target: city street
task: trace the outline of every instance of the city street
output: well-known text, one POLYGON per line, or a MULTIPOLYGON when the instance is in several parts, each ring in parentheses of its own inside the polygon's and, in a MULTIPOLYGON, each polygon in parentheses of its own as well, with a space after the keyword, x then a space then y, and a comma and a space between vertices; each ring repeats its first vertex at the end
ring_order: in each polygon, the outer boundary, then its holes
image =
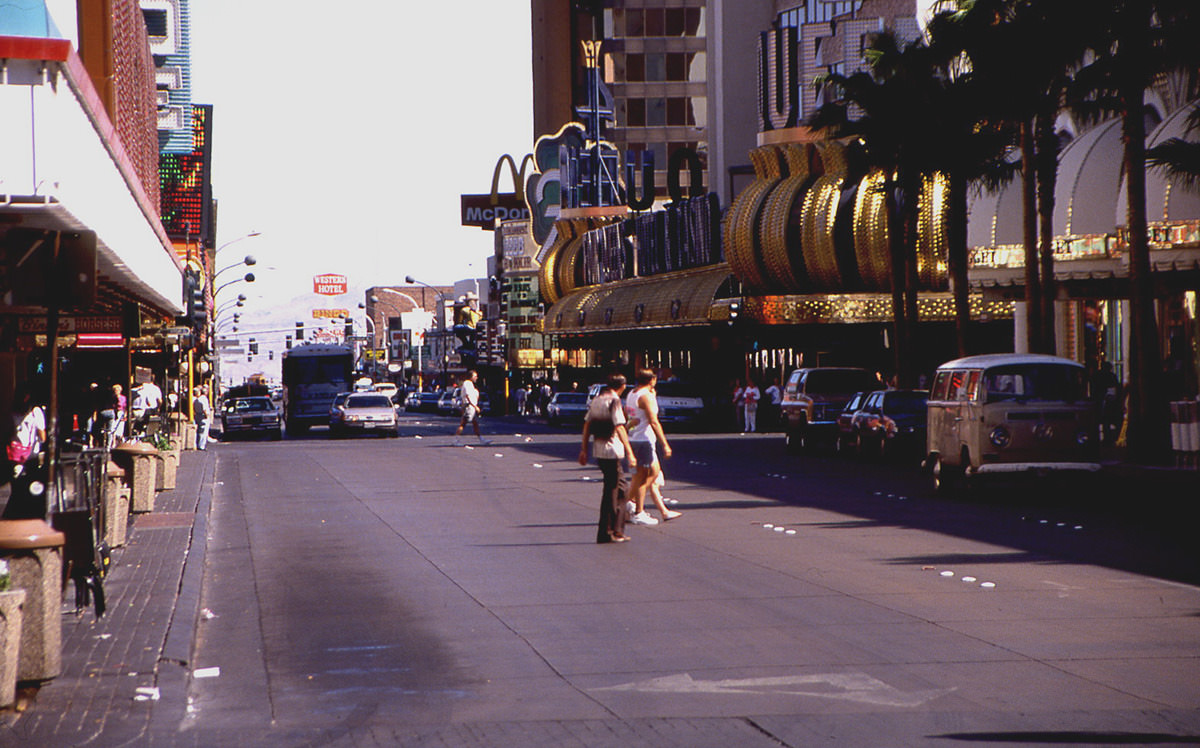
POLYGON ((193 658, 188 713, 180 725, 154 716, 150 735, 161 744, 319 745, 796 746, 825 742, 842 745, 1200 743, 1200 593, 1193 536, 1178 517, 1152 516, 1180 503, 1149 490, 1117 501, 1113 482, 1059 483, 1039 496, 1023 489, 1017 502, 994 492, 960 501, 933 500, 918 471, 826 456, 785 457, 778 435, 678 435, 667 467, 667 495, 679 500, 684 516, 663 526, 630 528, 632 543, 595 545, 600 471, 575 463, 579 439, 573 431, 491 420, 491 445, 452 446, 450 419, 406 416, 402 439, 328 440, 320 430, 300 441, 218 444, 200 619, 193 658))

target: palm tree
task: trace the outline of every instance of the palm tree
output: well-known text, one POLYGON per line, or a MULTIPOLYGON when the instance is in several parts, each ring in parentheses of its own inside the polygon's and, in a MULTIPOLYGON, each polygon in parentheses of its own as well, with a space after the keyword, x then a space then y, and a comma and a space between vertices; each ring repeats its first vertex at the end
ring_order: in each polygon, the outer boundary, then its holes
POLYGON ((834 137, 857 137, 862 151, 864 169, 879 169, 884 175, 882 187, 885 197, 888 227, 893 323, 893 366, 898 380, 906 384, 912 381, 912 326, 915 320, 908 315, 906 297, 916 293, 910 282, 907 267, 915 264, 915 244, 909 240, 915 235, 901 215, 917 205, 907 162, 909 145, 913 138, 913 107, 906 90, 908 83, 901 74, 903 68, 897 61, 902 52, 893 34, 885 33, 874 38, 867 54, 870 71, 859 71, 848 76, 834 73, 819 78, 814 84, 823 89, 828 101, 816 110, 807 123, 810 127, 826 131, 834 137))
MULTIPOLYGON (((1200 141, 1180 138, 1172 138, 1147 151, 1148 164, 1164 169, 1169 178, 1189 190, 1200 190, 1200 141)), ((1200 131, 1200 106, 1196 106, 1188 116, 1187 127, 1188 133, 1200 131)))
POLYGON ((1089 14, 1080 19, 1093 42, 1091 48, 1094 58, 1077 76, 1097 104, 1109 106, 1120 115, 1122 123, 1123 163, 1127 193, 1127 233, 1129 260, 1131 347, 1127 441, 1130 459, 1140 462, 1161 462, 1169 453, 1167 405, 1161 384, 1161 357, 1152 284, 1146 203, 1145 94, 1157 75, 1183 66, 1193 70, 1200 62, 1200 53, 1195 42, 1200 30, 1200 11, 1195 0, 1111 0, 1091 8, 1089 14))

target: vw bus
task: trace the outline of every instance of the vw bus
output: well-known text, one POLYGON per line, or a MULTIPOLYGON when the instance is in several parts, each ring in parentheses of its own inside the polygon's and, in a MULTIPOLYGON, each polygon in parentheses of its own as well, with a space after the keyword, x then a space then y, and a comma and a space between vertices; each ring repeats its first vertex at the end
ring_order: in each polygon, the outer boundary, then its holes
POLYGON ((994 473, 1061 470, 1098 471, 1098 416, 1095 405, 1087 396, 1085 368, 1077 362, 1054 356, 1029 354, 992 354, 960 358, 938 367, 928 401, 927 467, 931 470, 937 491, 944 492, 954 487, 962 477, 994 473))

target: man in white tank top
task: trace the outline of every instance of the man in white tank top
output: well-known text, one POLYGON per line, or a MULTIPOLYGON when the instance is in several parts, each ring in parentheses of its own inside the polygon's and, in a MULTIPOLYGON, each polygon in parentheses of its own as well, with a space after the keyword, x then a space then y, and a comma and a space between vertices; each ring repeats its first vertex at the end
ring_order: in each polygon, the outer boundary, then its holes
MULTIPOLYGON (((657 376, 649 369, 639 369, 636 374, 636 388, 626 397, 626 414, 630 445, 637 461, 630 497, 636 508, 630 521, 634 524, 653 525, 659 522, 644 511, 645 496, 659 473, 660 469, 656 452, 656 443, 661 444, 664 457, 668 458, 673 454, 658 419, 658 408, 654 388, 657 376)), ((681 512, 668 509, 657 492, 651 491, 651 496, 664 522, 681 516, 681 512)))

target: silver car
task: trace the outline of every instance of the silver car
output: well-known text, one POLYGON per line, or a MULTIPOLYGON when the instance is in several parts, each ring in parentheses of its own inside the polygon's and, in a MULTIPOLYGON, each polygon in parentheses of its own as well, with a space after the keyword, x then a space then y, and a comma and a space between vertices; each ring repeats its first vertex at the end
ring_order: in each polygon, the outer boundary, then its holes
POLYGON ((335 436, 342 436, 352 432, 363 433, 379 433, 392 437, 399 436, 399 425, 396 406, 386 394, 371 392, 362 392, 349 394, 340 406, 339 418, 335 421, 331 418, 331 430, 335 436))

